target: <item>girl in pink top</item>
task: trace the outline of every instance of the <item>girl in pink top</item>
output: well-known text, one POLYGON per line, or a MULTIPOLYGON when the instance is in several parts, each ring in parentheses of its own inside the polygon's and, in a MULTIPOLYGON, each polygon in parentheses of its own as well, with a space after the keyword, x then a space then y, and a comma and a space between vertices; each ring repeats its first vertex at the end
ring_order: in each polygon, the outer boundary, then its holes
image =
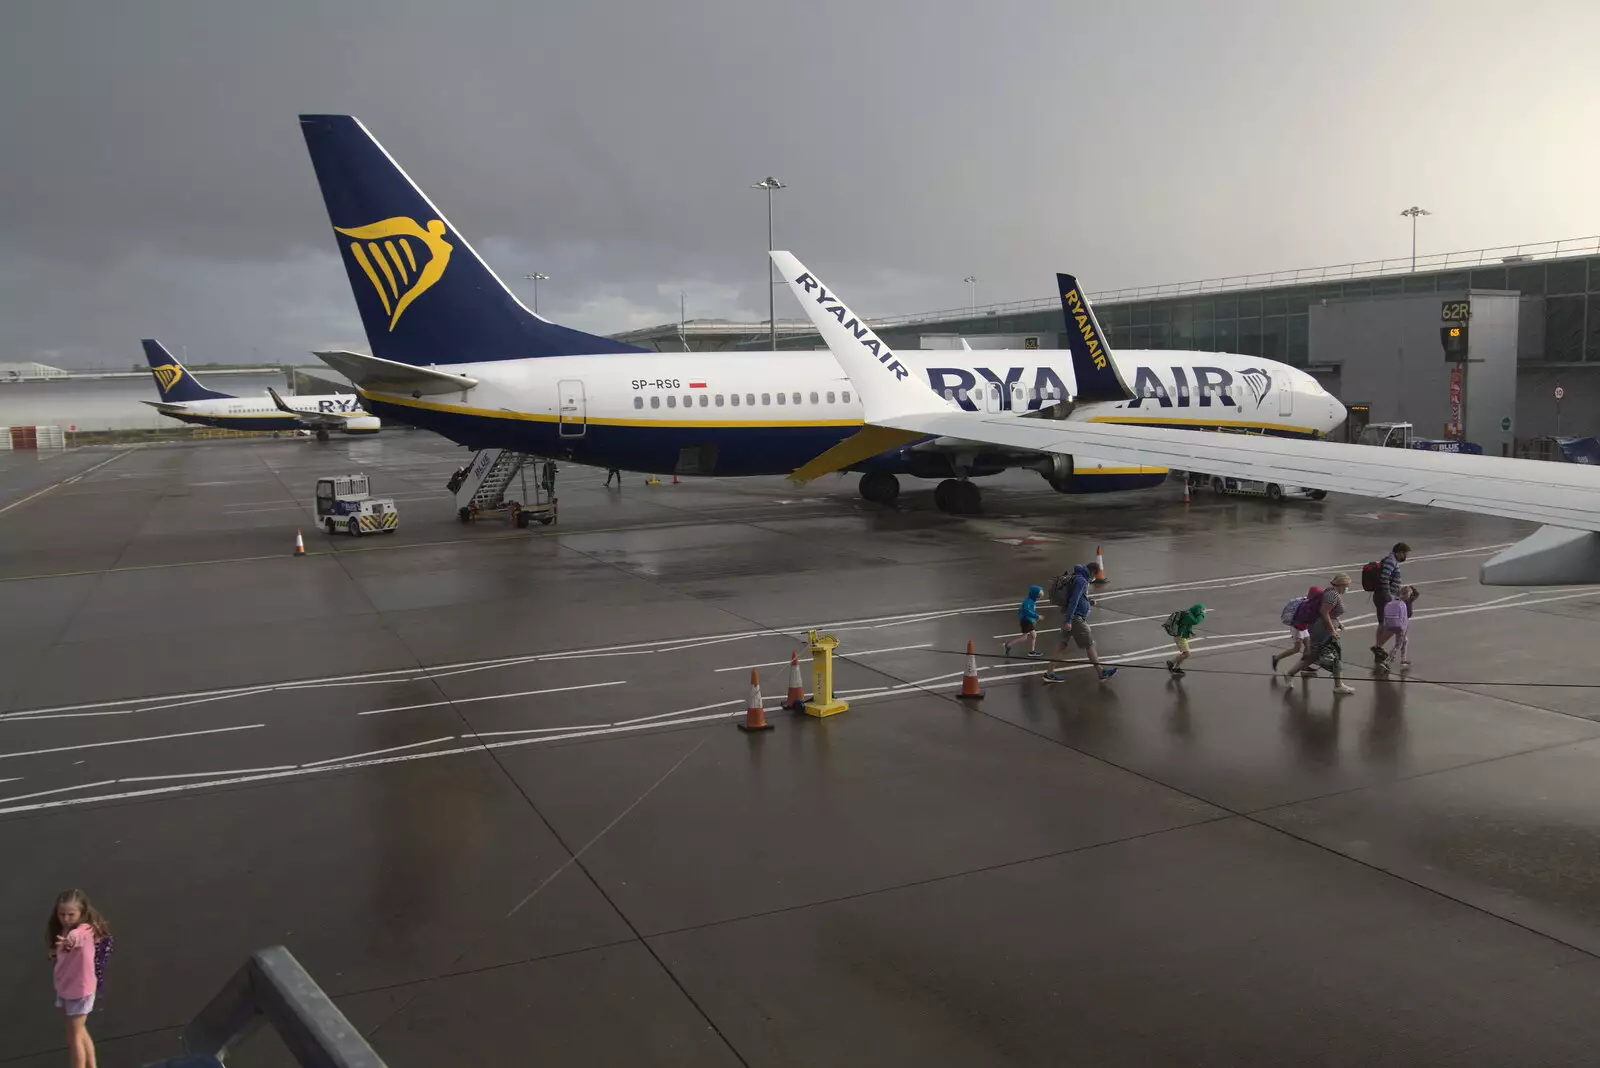
POLYGON ((87 1016, 93 1009, 97 985, 95 970, 95 943, 109 934, 108 926, 79 889, 63 891, 58 897, 47 928, 47 938, 53 962, 56 1005, 64 1009, 68 1024, 68 1048, 73 1068, 97 1068, 95 1049, 86 1027, 87 1016))

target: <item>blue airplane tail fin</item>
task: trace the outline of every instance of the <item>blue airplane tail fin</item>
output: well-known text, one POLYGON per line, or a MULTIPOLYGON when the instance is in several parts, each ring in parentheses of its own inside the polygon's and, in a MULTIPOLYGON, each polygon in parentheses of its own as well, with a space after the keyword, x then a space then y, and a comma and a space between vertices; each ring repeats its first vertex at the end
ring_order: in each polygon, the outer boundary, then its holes
POLYGON ((1076 380, 1075 402, 1079 403, 1116 402, 1132 399, 1133 395, 1121 377, 1112 358, 1107 338, 1075 276, 1058 273, 1057 277, 1066 323, 1066 332, 1076 380))
POLYGON ((459 233, 356 118, 345 115, 300 115, 300 124, 371 347, 375 357, 419 367, 565 355, 642 352, 646 350, 548 322, 523 306, 459 233))
POLYGON ((229 399, 232 395, 215 391, 202 386, 184 366, 156 339, 143 339, 142 344, 162 402, 179 403, 210 399, 229 399))

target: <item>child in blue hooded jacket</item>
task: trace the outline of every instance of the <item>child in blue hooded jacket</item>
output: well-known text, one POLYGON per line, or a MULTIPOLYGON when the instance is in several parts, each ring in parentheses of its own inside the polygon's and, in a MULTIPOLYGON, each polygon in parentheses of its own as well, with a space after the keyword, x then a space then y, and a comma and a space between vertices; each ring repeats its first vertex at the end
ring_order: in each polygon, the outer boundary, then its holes
POLYGON ((1042 655, 1036 650, 1036 626, 1040 618, 1036 602, 1045 592, 1040 585, 1032 585, 1018 608, 1019 634, 1003 643, 1003 654, 1009 659, 1012 646, 1027 641, 1029 645, 1028 657, 1038 658, 1042 655))

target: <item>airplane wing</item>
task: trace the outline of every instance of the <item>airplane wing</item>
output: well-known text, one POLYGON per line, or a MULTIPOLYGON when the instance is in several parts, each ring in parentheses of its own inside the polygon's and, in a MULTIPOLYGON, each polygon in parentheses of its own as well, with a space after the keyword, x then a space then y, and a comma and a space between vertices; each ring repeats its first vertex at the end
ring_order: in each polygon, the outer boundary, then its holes
POLYGON ((1087 453, 1128 464, 1160 466, 1284 484, 1304 485, 1386 500, 1538 522, 1546 528, 1485 564, 1480 578, 1490 584, 1600 583, 1600 467, 1272 437, 963 412, 918 381, 871 330, 790 253, 773 251, 774 262, 857 389, 868 425, 923 435, 959 437, 1019 449, 1062 454, 1087 453))

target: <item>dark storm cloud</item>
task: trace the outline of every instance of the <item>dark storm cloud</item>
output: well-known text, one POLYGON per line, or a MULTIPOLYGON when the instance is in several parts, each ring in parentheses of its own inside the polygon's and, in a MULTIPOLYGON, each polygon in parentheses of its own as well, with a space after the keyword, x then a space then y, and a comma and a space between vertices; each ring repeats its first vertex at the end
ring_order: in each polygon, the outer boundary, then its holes
POLYGON ((1270 5, 1082 5, 931 0, 916 5, 853 3, 326 4, 284 0, 273 4, 69 3, 8 8, 0 41, 0 190, 0 360, 45 357, 75 364, 123 364, 145 330, 197 349, 303 357, 314 344, 364 346, 294 116, 307 110, 356 113, 508 281, 542 269, 541 310, 599 332, 676 318, 681 289, 693 315, 765 316, 763 195, 747 187, 770 172, 792 185, 778 194, 778 238, 865 309, 888 314, 964 304, 963 275, 980 275, 979 301, 1048 296, 1052 271, 1073 267, 1093 289, 1401 253, 1407 240, 1397 209, 1420 199, 1437 212, 1424 222, 1437 249, 1600 230, 1586 182, 1600 149, 1569 136, 1600 103, 1582 43, 1600 35, 1591 6, 1524 12, 1527 28, 1499 17, 1440 19, 1391 5, 1289 14, 1270 5), (1502 71, 1487 97, 1451 57, 1492 45, 1502 71))

